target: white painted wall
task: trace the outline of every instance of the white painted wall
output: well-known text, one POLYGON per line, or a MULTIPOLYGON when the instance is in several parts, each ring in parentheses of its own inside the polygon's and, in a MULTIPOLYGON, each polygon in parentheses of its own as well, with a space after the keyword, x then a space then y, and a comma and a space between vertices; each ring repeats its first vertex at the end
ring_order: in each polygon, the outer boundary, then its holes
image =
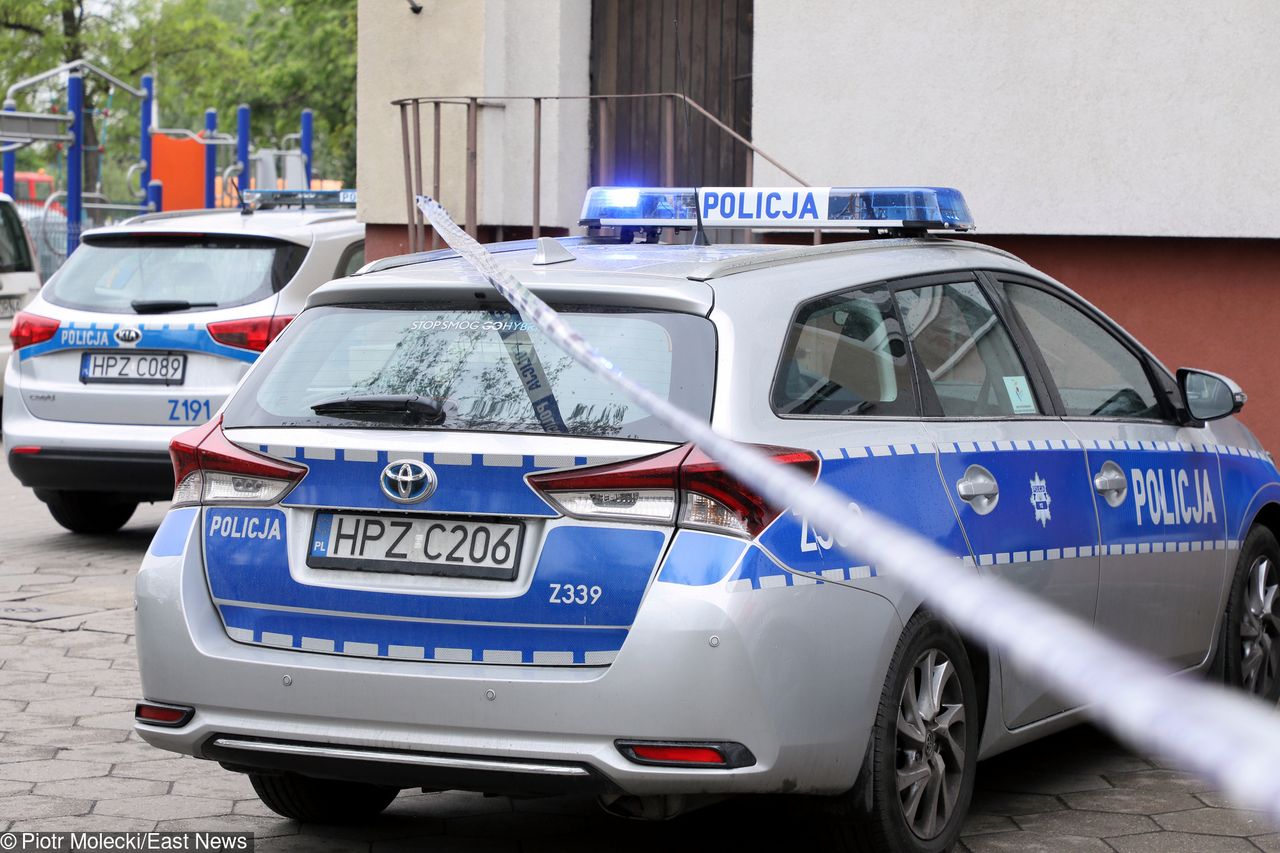
MULTIPOLYGON (((401 0, 360 0, 359 19, 357 166, 361 221, 402 224, 406 218, 399 111, 387 103, 395 97, 439 95, 517 96, 534 95, 587 95, 591 0, 420 0, 425 10, 417 16, 401 0)), ((482 224, 530 224, 532 210, 532 103, 483 101, 479 126, 479 219, 482 224)), ((542 149, 542 224, 575 226, 588 176, 588 109, 584 101, 544 103, 542 149)), ((442 114, 442 200, 460 222, 465 211, 465 107, 444 107, 442 114)), ((421 120, 425 170, 424 189, 431 190, 432 123, 430 107, 423 107, 421 120)))
MULTIPOLYGON (((755 0, 753 128, 756 144, 814 185, 929 184, 962 188, 983 233, 1280 237, 1276 203, 1280 195, 1280 5, 1271 0, 1075 0, 1051 3, 1022 0, 902 0, 892 3, 838 0, 755 0)), ((791 183, 757 157, 755 178, 758 185, 791 183)))

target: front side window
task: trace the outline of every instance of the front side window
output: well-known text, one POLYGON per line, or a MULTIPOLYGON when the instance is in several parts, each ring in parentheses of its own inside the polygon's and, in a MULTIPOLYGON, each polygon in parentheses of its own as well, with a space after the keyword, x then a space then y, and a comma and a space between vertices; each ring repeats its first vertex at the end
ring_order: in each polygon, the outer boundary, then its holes
POLYGON ((975 281, 962 281, 897 291, 895 295, 908 337, 933 386, 944 417, 995 417, 1039 414, 1040 410, 1030 383, 1011 340, 995 312, 975 281))
POLYGON ((773 410, 781 415, 850 416, 915 416, 916 401, 907 354, 899 323, 893 313, 887 289, 870 288, 818 299, 802 307, 792 324, 772 393, 773 410))
POLYGON ((1021 284, 1005 283, 1007 296, 1040 351, 1061 398, 1066 416, 1156 419, 1162 417, 1158 399, 1141 359, 1099 323, 1068 302, 1039 288, 1021 284))

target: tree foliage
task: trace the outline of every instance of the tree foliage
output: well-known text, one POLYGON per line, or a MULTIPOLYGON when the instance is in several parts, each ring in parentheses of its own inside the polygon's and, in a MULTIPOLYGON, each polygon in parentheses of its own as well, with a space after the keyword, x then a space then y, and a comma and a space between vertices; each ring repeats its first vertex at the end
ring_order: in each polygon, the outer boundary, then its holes
MULTIPOLYGON (((316 114, 316 175, 354 182, 356 0, 0 0, 0 80, 5 86, 74 59, 86 59, 135 87, 144 72, 155 75, 159 123, 168 127, 203 128, 205 108, 218 108, 221 129, 234 133, 235 107, 242 102, 252 106, 254 147, 278 147, 285 134, 297 132, 301 108, 312 107, 316 114)), ((86 185, 92 187, 100 172, 105 189, 113 196, 125 195, 124 173, 138 155, 139 105, 135 98, 95 77, 86 78, 86 101, 93 112, 86 127, 86 185)), ((65 111, 64 78, 18 93, 18 109, 65 111)), ((20 154, 22 167, 57 169, 58 153, 53 146, 33 146, 20 154)))

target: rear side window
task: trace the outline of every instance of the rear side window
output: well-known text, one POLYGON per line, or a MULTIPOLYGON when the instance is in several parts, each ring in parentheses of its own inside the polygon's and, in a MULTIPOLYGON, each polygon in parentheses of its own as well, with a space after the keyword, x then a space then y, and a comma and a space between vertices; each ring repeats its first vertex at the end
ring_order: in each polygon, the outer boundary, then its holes
POLYGON ((869 288, 820 299, 802 306, 792 324, 772 393, 774 412, 784 416, 911 416, 916 414, 915 397, 905 343, 886 288, 869 288))
MULTIPOLYGON (((451 431, 542 433, 672 441, 681 439, 629 398, 581 366, 515 313, 451 308, 365 308, 327 307, 304 311, 288 329, 282 341, 262 358, 233 398, 223 418, 227 427, 335 425, 380 428, 397 426, 386 418, 315 414, 312 405, 349 396, 415 395, 440 400, 445 419, 436 428, 451 431)), ((570 323, 628 375, 656 394, 705 419, 709 420, 714 383, 715 339, 713 325, 706 318, 676 313, 564 309, 570 323)))
POLYGON ((35 269, 29 252, 24 230, 19 215, 11 204, 0 204, 0 273, 9 272, 29 272, 35 269))
POLYGON ((1003 325, 977 284, 971 280, 900 290, 895 294, 908 336, 931 382, 945 417, 995 417, 1038 414, 1040 410, 1019 357, 1003 325))
POLYGON ((212 310, 249 303, 268 297, 288 283, 298 269, 307 251, 306 247, 272 239, 206 235, 115 235, 94 238, 78 247, 43 293, 51 303, 71 308, 112 313, 146 313, 203 308, 212 310))

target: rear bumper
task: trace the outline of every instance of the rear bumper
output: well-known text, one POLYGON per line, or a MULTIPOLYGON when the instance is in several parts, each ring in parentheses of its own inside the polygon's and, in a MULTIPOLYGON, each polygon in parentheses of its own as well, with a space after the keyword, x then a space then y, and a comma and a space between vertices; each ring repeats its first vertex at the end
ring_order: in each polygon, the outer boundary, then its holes
POLYGON ((3 435, 9 467, 23 485, 40 491, 69 490, 124 494, 139 501, 169 500, 173 492, 173 475, 168 453, 169 440, 185 427, 118 425, 35 419, 26 406, 18 389, 16 364, 10 364, 7 369, 3 404, 3 435), (12 452, 15 447, 38 447, 40 452, 17 454, 12 452))
POLYGON ((69 490, 124 494, 141 501, 169 500, 173 492, 173 469, 167 452, 143 451, 109 451, 75 450, 42 447, 37 453, 15 453, 11 448, 8 454, 8 466, 22 484, 37 491, 69 490))
POLYGON ((194 707, 194 717, 181 729, 137 724, 139 736, 159 748, 224 762, 237 769, 280 770, 428 788, 510 792, 610 791, 635 795, 755 792, 839 793, 855 783, 900 624, 892 604, 872 593, 822 585, 730 592, 725 585, 694 586, 654 581, 622 649, 610 667, 561 667, 373 659, 240 643, 230 639, 208 594, 195 513, 176 509, 161 528, 137 578, 138 653, 145 700, 194 707), (741 743, 756 758, 753 765, 728 769, 639 765, 623 756, 617 740, 741 743))

